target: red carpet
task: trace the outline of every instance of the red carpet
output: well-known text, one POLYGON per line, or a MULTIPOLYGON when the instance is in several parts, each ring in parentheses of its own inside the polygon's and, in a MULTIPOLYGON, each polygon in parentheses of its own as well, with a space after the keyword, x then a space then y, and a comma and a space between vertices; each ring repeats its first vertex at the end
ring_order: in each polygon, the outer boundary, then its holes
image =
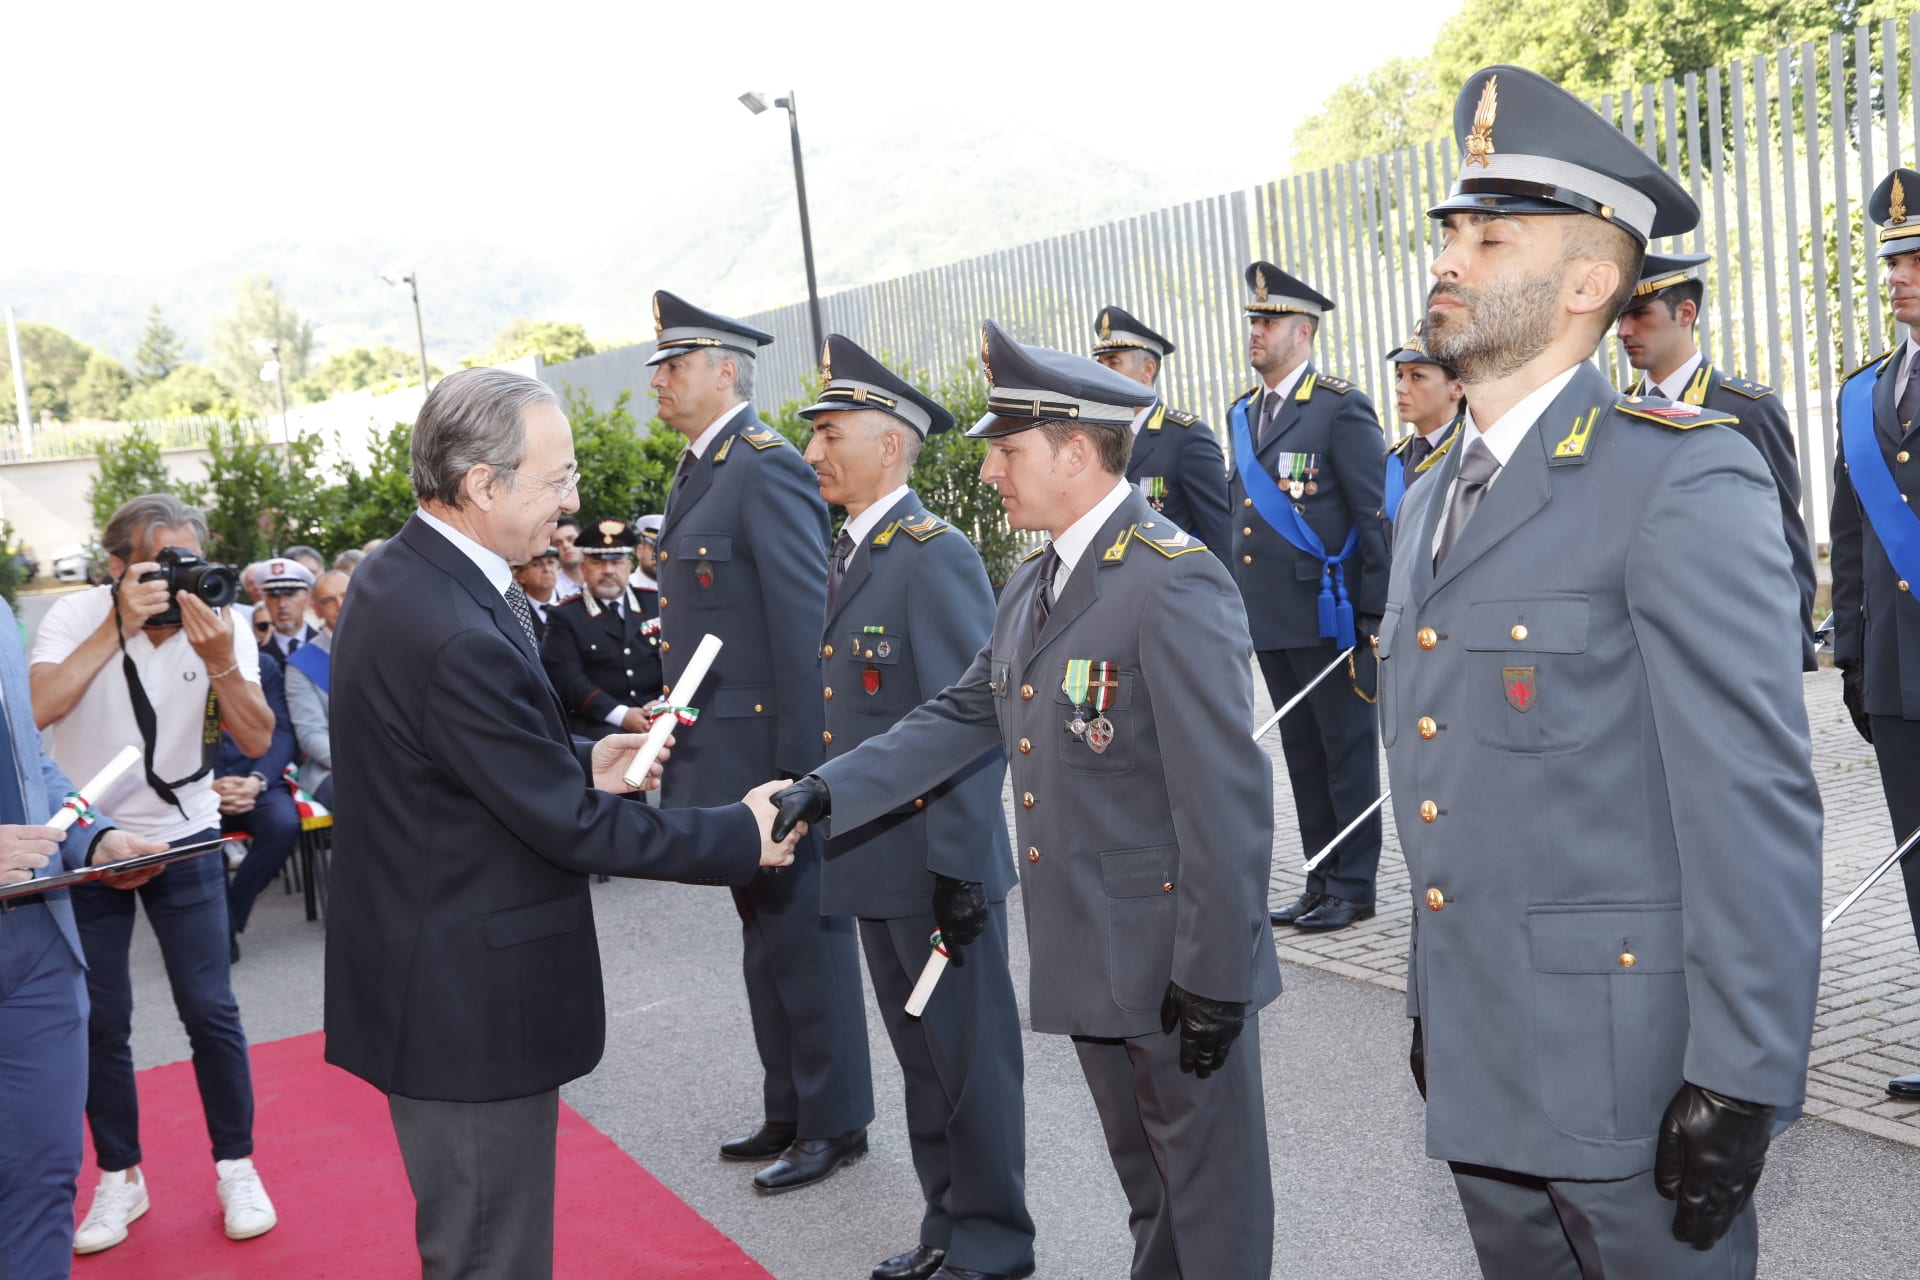
MULTIPOLYGON (((177 1063, 139 1073, 143 1152, 154 1205, 122 1246, 75 1260, 76 1280, 397 1280, 420 1275, 413 1243, 413 1204, 382 1094, 322 1060, 322 1036, 313 1034, 252 1046, 260 1168, 281 1220, 274 1231, 247 1242, 230 1242, 223 1233, 204 1121, 190 1063, 177 1063)), ((648 1280, 770 1280, 767 1272, 564 1102, 559 1119, 555 1276, 561 1280, 644 1277, 648 1280)), ((75 1214, 85 1213, 97 1177, 89 1144, 75 1214)))

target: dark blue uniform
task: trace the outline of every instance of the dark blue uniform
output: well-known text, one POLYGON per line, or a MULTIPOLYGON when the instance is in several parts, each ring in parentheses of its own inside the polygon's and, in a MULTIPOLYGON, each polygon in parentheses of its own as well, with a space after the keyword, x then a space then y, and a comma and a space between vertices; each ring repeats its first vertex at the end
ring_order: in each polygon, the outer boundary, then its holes
POLYGON ((1171 409, 1162 400, 1151 407, 1139 431, 1134 435, 1126 473, 1127 482, 1137 487, 1155 510, 1208 546, 1225 563, 1229 544, 1226 476, 1222 448, 1207 424, 1192 413, 1171 409))
POLYGON ((587 590, 548 610, 541 646, 542 663, 569 716, 569 730, 577 736, 596 740, 621 730, 605 719, 618 706, 640 707, 659 698, 663 677, 659 652, 660 634, 656 594, 627 592, 616 602, 599 601, 587 590))

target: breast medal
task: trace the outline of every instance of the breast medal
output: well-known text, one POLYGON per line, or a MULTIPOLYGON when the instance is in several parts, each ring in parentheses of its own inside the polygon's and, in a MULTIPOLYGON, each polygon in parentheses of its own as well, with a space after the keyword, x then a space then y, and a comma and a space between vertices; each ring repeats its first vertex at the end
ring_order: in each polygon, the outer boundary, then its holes
POLYGON ((1114 742, 1116 728, 1104 713, 1114 706, 1119 685, 1117 663, 1076 659, 1069 661, 1063 691, 1075 704, 1075 715, 1068 727, 1075 737, 1082 740, 1097 754, 1104 753, 1114 742), (1089 705, 1096 716, 1090 723, 1084 719, 1084 711, 1089 705))

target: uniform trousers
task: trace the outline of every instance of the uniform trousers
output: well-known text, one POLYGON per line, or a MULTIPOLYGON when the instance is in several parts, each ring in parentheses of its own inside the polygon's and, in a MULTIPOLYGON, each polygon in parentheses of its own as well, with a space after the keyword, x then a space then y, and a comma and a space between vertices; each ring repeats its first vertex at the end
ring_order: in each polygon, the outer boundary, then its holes
MULTIPOLYGON (((1377 698, 1377 662, 1364 642, 1353 656, 1353 677, 1343 667, 1321 681, 1302 703, 1281 719, 1279 729, 1304 850, 1309 859, 1326 846, 1381 794, 1376 706, 1367 699, 1377 698)), ((1307 878, 1306 891, 1361 904, 1373 904, 1382 836, 1381 816, 1376 812, 1345 838, 1307 878)), ((1261 651, 1256 654, 1276 711, 1335 659, 1340 649, 1330 640, 1313 647, 1261 651)))
POLYGON ((416 1203, 416 1239, 423 1280, 552 1280, 553 1257, 558 1091, 550 1090, 525 1098, 479 1103, 420 1100, 389 1094, 389 1111, 416 1203))
POLYGON ((1033 1264, 1035 1229, 1024 1200, 1024 1110, 1021 1026, 1009 965, 1006 905, 995 903, 982 935, 959 951, 962 963, 948 965, 921 1018, 909 1017, 903 1008, 931 951, 930 937, 937 925, 932 915, 859 920, 859 929, 882 1018, 903 1073, 910 1150, 925 1202, 919 1243, 946 1251, 950 1264, 987 1273, 1008 1273, 1033 1264))
POLYGON ((1450 1164, 1485 1280, 1727 1280, 1750 1280, 1756 1273, 1758 1246, 1757 1218, 1750 1200, 1727 1234, 1709 1250, 1699 1251, 1673 1237, 1671 1227, 1676 1205, 1657 1194, 1651 1170, 1627 1179, 1604 1181, 1551 1180, 1458 1162, 1450 1164))
POLYGON ((874 1115, 865 1011, 859 976, 859 951, 851 918, 820 915, 821 840, 811 832, 796 845, 794 862, 783 869, 763 870, 749 885, 732 889, 743 937, 743 970, 756 1047, 763 1069, 764 1119, 769 1123, 795 1125, 797 1139, 834 1138, 869 1125, 874 1115))
POLYGON ((68 1277, 72 1260, 73 1208, 82 1155, 81 1117, 86 1095, 87 1002, 84 970, 48 909, 39 898, 24 898, 12 910, 0 911, 0 1279, 43 1280, 68 1277))
MULTIPOLYGON (((1874 715, 1869 718, 1874 736, 1874 747, 1896 842, 1902 841, 1920 825, 1920 721, 1891 716, 1874 715)), ((1920 849, 1903 858, 1901 865, 1909 908, 1916 935, 1920 938, 1920 849)))
MULTIPOLYGON (((77 886, 70 892, 88 966, 87 981, 90 1000, 87 1112, 100 1169, 117 1172, 141 1164, 138 1098, 130 1043, 133 997, 129 957, 137 897, 157 938, 177 1011, 188 1035, 195 1074, 215 1160, 237 1159, 253 1154, 252 1126, 254 1109, 247 1041, 231 986, 225 868, 218 852, 172 864, 138 889, 126 891, 95 885, 77 886)), ((176 846, 217 838, 220 832, 211 828, 176 842, 176 846)))
POLYGON ((1130 1204, 1130 1227, 1135 1243, 1132 1280, 1267 1280, 1271 1274, 1274 1215, 1257 1015, 1249 1016, 1224 1065, 1203 1080, 1179 1070, 1179 1032, 1118 1039, 1073 1038, 1100 1117, 1113 1164, 1130 1204))

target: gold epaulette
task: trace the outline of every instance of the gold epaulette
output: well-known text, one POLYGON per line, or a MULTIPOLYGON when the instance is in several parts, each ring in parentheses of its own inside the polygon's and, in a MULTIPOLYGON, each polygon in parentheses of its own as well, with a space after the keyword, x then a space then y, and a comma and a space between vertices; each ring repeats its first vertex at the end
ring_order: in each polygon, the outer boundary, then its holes
POLYGON ((1166 420, 1182 427, 1190 427, 1200 420, 1198 415, 1180 410, 1168 409, 1165 415, 1166 420))
POLYGON ((1698 406, 1639 397, 1627 397, 1616 406, 1622 413, 1678 430, 1689 430, 1700 426, 1737 424, 1738 419, 1731 415, 1712 413, 1698 406))
POLYGON ((1339 394, 1346 394, 1354 390, 1355 386, 1350 382, 1332 375, 1318 373, 1316 385, 1339 394))
POLYGON ((1230 406, 1244 402, 1251 404, 1258 398, 1263 388, 1259 385, 1255 385, 1234 400, 1230 402, 1230 406))
POLYGON ((1722 375, 1720 386, 1748 398, 1756 400, 1775 393, 1775 388, 1746 379, 1722 375))
POLYGON ((1023 564, 1032 560, 1043 554, 1048 544, 1044 541, 1019 559, 1019 563, 1023 564))
POLYGON ((1897 348, 1877 356, 1845 374, 1841 380, 1842 384, 1857 374, 1862 372, 1869 368, 1880 366, 1891 360, 1897 352, 1897 348))
POLYGON ((743 439, 758 451, 776 447, 785 442, 785 437, 768 426, 741 431, 739 438, 743 439))
POLYGON ((1207 550, 1205 544, 1187 532, 1173 525, 1155 521, 1148 524, 1135 526, 1131 531, 1133 540, 1144 543, 1170 559, 1193 552, 1207 550))
POLYGON ((948 530, 952 526, 930 514, 923 512, 917 515, 897 522, 899 529, 920 542, 924 542, 948 530))

